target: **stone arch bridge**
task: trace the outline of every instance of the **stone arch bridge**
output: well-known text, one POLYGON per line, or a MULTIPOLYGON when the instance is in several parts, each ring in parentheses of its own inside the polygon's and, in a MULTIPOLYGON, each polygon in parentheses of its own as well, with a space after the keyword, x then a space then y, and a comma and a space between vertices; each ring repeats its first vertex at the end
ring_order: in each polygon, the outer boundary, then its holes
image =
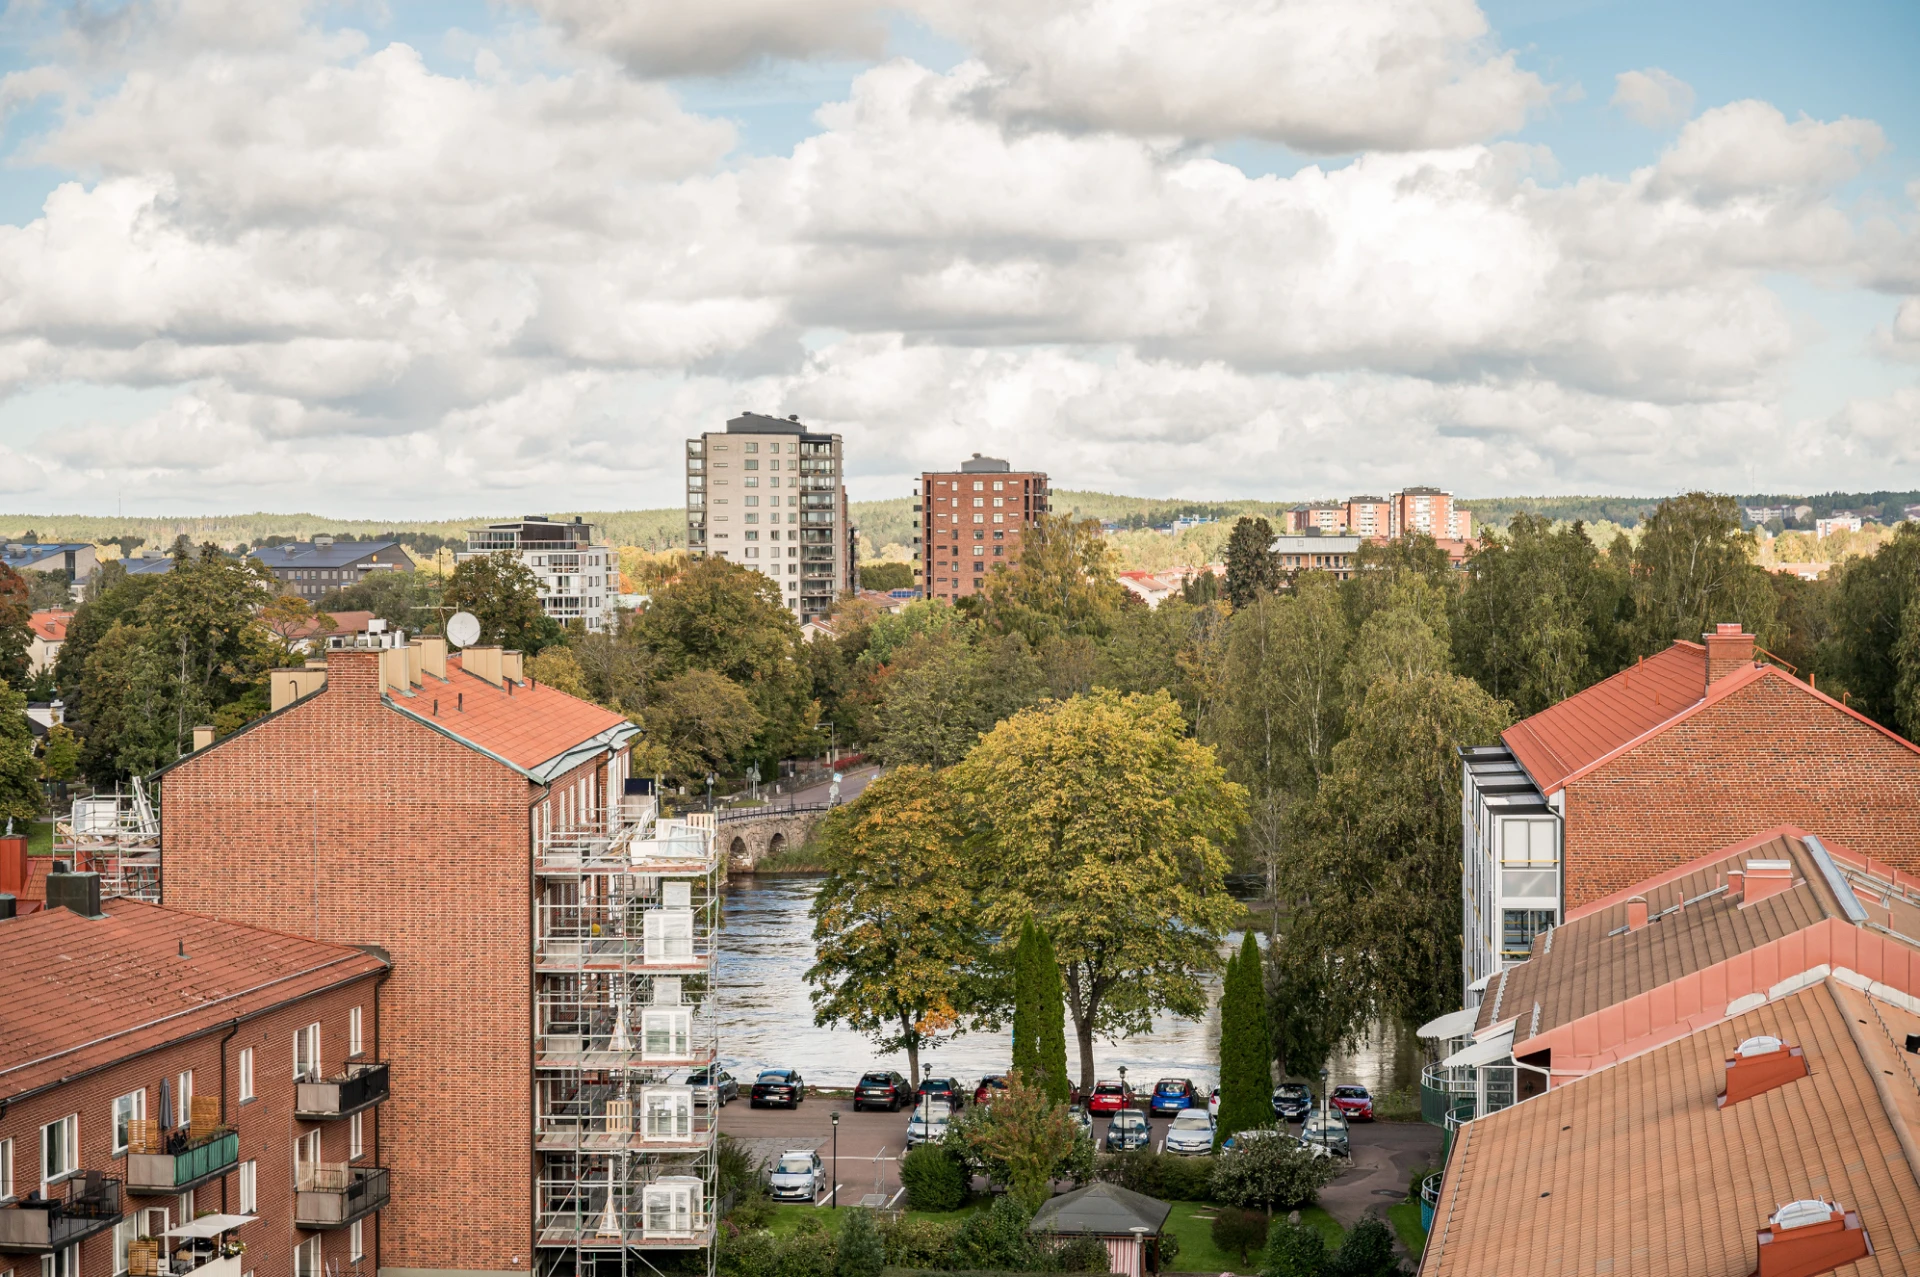
POLYGON ((728 873, 750 873, 766 857, 805 843, 815 827, 831 808, 826 802, 774 808, 756 808, 733 812, 720 812, 717 817, 717 839, 725 853, 728 873))

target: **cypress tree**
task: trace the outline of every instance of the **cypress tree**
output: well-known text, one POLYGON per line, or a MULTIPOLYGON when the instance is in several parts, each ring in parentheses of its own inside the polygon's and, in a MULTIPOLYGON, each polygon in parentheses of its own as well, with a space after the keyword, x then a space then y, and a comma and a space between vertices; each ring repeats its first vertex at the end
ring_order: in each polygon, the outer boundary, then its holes
POLYGON ((1037 933, 1031 918, 1023 921, 1020 937, 1013 954, 1014 1007, 1012 1031, 1012 1071, 1028 1083, 1034 1084, 1040 1061, 1040 988, 1035 976, 1037 953, 1037 933))
POLYGON ((1246 932, 1240 952, 1229 959, 1221 999, 1220 1076, 1221 1101, 1215 1143, 1237 1132, 1272 1125, 1270 1056, 1260 952, 1252 931, 1246 932))
POLYGON ((1057 1104, 1067 1103, 1071 1096, 1071 1084, 1067 1061, 1064 991, 1055 948, 1050 935, 1043 928, 1035 927, 1033 981, 1037 988, 1038 1028, 1037 1060, 1041 1088, 1050 1100, 1057 1104))

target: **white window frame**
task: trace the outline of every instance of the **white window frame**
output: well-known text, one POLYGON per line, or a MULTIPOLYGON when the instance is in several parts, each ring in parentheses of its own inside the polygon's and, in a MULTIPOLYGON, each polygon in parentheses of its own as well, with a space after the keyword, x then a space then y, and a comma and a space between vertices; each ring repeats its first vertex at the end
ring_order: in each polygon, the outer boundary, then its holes
POLYGON ((675 1060, 687 1058, 691 1055, 692 1010, 688 1007, 650 1007, 642 1010, 641 1052, 643 1060, 675 1060))
POLYGON ((319 1023, 315 1022, 293 1033, 293 1076, 295 1081, 319 1081, 322 1077, 320 1050, 321 1029, 319 1023))
POLYGON ((187 1125, 191 1120, 191 1111, 194 1092, 194 1072, 190 1069, 180 1071, 175 1080, 175 1092, 176 1112, 182 1123, 187 1125))
MULTIPOLYGON (((13 1179, 13 1152, 14 1142, 12 1138, 0 1139, 0 1202, 11 1200, 14 1196, 13 1179)), ((9 1274, 0 1273, 0 1277, 9 1277, 9 1274)))
POLYGON ((692 908, 665 908, 646 911, 644 926, 645 963, 687 962, 694 957, 694 921, 692 908))
POLYGON ((144 1119, 146 1108, 146 1087, 115 1098, 112 1103, 112 1155, 117 1157, 127 1153, 130 1141, 130 1128, 132 1122, 144 1119))
POLYGON ((136 1220, 129 1218, 118 1222, 113 1229, 113 1263, 112 1272, 116 1277, 129 1272, 130 1264, 129 1258, 130 1244, 138 1237, 136 1220))
POLYGON ((320 1252, 321 1238, 316 1235, 294 1247, 293 1264, 293 1277, 322 1277, 322 1258, 320 1252))
POLYGON ((238 1171, 238 1192, 239 1214, 257 1214, 258 1200, 258 1169, 256 1160, 249 1160, 240 1164, 238 1171))
POLYGON ((703 1227, 704 1205, 704 1189, 700 1179, 684 1176, 669 1176, 645 1185, 642 1190, 642 1235, 649 1238, 687 1236, 698 1232, 703 1227))
POLYGON ((363 1054, 363 1015, 361 1006, 354 1006, 349 1009, 349 1055, 355 1057, 363 1054))
POLYGON ((655 1086, 642 1089, 642 1139, 648 1142, 684 1142, 691 1139, 694 1104, 693 1088, 689 1086, 655 1086))
POLYGON ((363 1121, 364 1113, 357 1112, 350 1115, 349 1122, 349 1160, 356 1160, 364 1155, 364 1134, 363 1121))
POLYGON ((239 1102, 244 1103, 256 1098, 254 1086, 255 1079, 254 1060, 254 1048, 246 1047, 239 1052, 238 1074, 239 1102))
POLYGON ((363 1228, 364 1220, 356 1220, 351 1223, 349 1231, 349 1261, 361 1261, 364 1257, 364 1239, 363 1228))
POLYGON ((292 1143, 293 1157, 292 1161, 296 1192, 300 1189, 303 1169, 310 1165, 316 1166, 321 1163, 322 1153, 320 1131, 316 1129, 294 1139, 292 1143))
POLYGON ((78 1173, 79 1148, 78 1127, 78 1114, 74 1113, 41 1126, 40 1179, 42 1187, 63 1181, 78 1173), (61 1169, 49 1174, 53 1139, 59 1139, 61 1146, 61 1169), (59 1136, 53 1135, 57 1127, 59 1136))

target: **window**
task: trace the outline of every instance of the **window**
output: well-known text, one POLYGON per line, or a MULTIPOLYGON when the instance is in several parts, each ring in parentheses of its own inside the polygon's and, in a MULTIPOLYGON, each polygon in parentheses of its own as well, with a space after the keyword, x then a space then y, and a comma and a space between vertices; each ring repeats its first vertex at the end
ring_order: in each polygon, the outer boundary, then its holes
POLYGON ((296 1191, 309 1188, 311 1184, 311 1168, 319 1166, 321 1156, 320 1131, 315 1130, 293 1140, 293 1164, 296 1191))
POLYGON ((80 1247, 76 1244, 56 1253, 42 1256, 40 1271, 43 1277, 80 1277, 80 1247))
MULTIPOLYGON (((744 446, 744 451, 748 454, 755 454, 758 450, 758 442, 747 442, 744 446)), ((750 468, 758 463, 749 463, 750 468)))
POLYGON ((760 485, 758 478, 754 476, 748 476, 745 480, 745 486, 748 488, 756 488, 760 485))
POLYGON ((350 1116, 349 1127, 349 1151, 350 1159, 356 1159, 362 1156, 364 1151, 363 1141, 364 1137, 363 1119, 364 1113, 355 1113, 350 1116))
POLYGON ((125 1153, 128 1147, 131 1123, 144 1118, 145 1104, 145 1088, 136 1091, 113 1100, 113 1154, 117 1156, 125 1153))
POLYGON ((238 1076, 238 1093, 240 1102, 252 1101, 255 1097, 254 1082, 254 1048, 242 1048, 239 1057, 238 1076))
POLYGON ((650 1141, 685 1140, 691 1138, 691 1123, 693 1108, 692 1087, 648 1087, 643 1094, 643 1137, 650 1141))
POLYGON ((984 481, 974 481, 972 485, 972 489, 977 492, 984 491, 984 481))
MULTIPOLYGON (((993 484, 993 489, 995 492, 999 492, 1003 490, 1004 485, 1002 481, 995 481, 993 484)), ((996 499, 996 506, 1000 503, 998 499, 996 499)))
POLYGON ((192 1189, 180 1194, 177 1199, 179 1212, 179 1216, 184 1223, 193 1220, 197 1214, 195 1207, 195 1196, 192 1189))
MULTIPOLYGON (((13 1140, 0 1140, 0 1201, 5 1201, 14 1197, 13 1180, 13 1140)), ((0 1277, 6 1277, 1 1273, 0 1277)))
POLYGON ((321 1277, 320 1247, 321 1239, 315 1236, 297 1246, 294 1251, 294 1277, 321 1277))
POLYGON ((257 1161, 249 1160, 240 1164, 238 1171, 238 1206, 240 1214, 252 1214, 257 1212, 257 1161))
POLYGON ((973 522, 977 523, 984 523, 985 517, 983 514, 975 514, 973 517, 973 522))
POLYGON ((185 1070, 177 1075, 176 1082, 175 1113, 190 1121, 192 1101, 194 1094, 194 1074, 192 1070, 185 1070))
POLYGON ((364 1256, 363 1220, 356 1220, 350 1226, 349 1234, 350 1248, 350 1253, 349 1257, 351 1261, 360 1261, 364 1256))
POLYGON ((293 1033, 293 1072, 295 1080, 317 1080, 320 1076, 320 1026, 317 1022, 293 1033))
POLYGON ((678 1059, 690 1055, 691 1010, 684 1008, 648 1008, 642 1012, 642 1059, 678 1059))
POLYGON ((129 1253, 130 1243, 137 1238, 137 1220, 128 1218, 115 1225, 113 1235, 113 1263, 112 1272, 117 1276, 129 1272, 129 1253))
POLYGON ((363 1038, 363 1015, 361 1007, 356 1006, 349 1009, 349 1054, 355 1056, 361 1055, 364 1049, 363 1038))
POLYGON ((1502 957, 1507 961, 1520 961, 1529 957, 1534 938, 1549 931, 1554 926, 1554 910, 1510 909, 1503 911, 1502 957))
POLYGON ((78 1156, 78 1117, 75 1113, 41 1127, 41 1180, 44 1185, 64 1178, 77 1170, 78 1156))

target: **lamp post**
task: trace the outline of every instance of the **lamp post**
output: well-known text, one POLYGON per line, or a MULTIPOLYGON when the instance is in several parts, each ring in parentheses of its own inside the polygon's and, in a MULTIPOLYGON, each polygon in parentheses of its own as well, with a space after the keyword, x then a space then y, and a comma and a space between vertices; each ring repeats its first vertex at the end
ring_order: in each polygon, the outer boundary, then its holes
POLYGON ((1126 1083, 1127 1067, 1123 1064, 1118 1067, 1119 1076, 1123 1091, 1123 1103, 1130 1103, 1131 1097, 1126 1088, 1126 1083))
POLYGON ((837 1210, 837 1190, 838 1186, 837 1163, 837 1135, 840 1118, 840 1111, 836 1108, 830 1112, 833 1144, 832 1163, 833 1186, 831 1190, 831 1209, 837 1210))
POLYGON ((716 777, 712 771, 706 774, 707 802, 707 810, 710 814, 714 810, 713 799, 713 793, 716 777))
POLYGON ((1328 1116, 1329 1094, 1327 1085, 1329 1074, 1327 1068, 1323 1066, 1320 1071, 1322 1119, 1320 1127, 1320 1141, 1324 1150, 1328 1145, 1329 1138, 1328 1123, 1328 1116))

